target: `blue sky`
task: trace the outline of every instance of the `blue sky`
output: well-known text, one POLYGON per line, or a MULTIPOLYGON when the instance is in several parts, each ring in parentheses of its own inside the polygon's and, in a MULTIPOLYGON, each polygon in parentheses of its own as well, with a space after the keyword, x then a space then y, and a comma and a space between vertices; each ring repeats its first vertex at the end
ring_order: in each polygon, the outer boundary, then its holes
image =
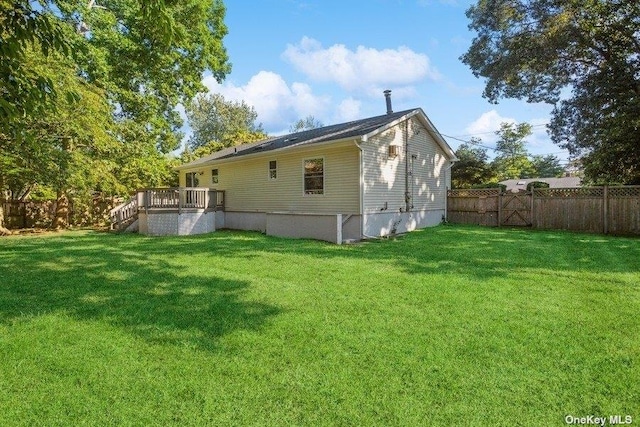
MULTIPOLYGON (((493 105, 482 97, 483 83, 458 59, 470 46, 473 35, 468 29, 465 11, 473 2, 469 0, 275 0, 253 1, 227 0, 226 21, 229 32, 224 41, 232 66, 232 71, 221 85, 206 74, 203 81, 211 92, 222 93, 227 99, 244 100, 258 111, 258 120, 269 134, 283 134, 296 119, 312 115, 326 125, 373 116, 386 113, 383 89, 391 89, 394 111, 421 107, 442 134, 467 140, 473 136, 482 138, 484 145, 494 146, 494 132, 503 121, 532 123, 534 132, 528 141, 528 150, 534 154, 555 154, 563 160, 568 155, 549 140, 544 125, 549 119, 551 106, 506 99, 493 105)), ((452 138, 446 139, 454 149, 462 142, 452 138)))

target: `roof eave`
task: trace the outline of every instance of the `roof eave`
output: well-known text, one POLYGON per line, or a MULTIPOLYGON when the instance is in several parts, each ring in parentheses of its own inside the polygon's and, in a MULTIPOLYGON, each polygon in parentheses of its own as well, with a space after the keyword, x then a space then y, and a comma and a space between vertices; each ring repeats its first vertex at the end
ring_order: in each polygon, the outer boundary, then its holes
POLYGON ((361 137, 362 142, 366 142, 371 137, 381 133, 412 117, 417 116, 436 142, 448 157, 450 162, 454 162, 459 160, 456 156, 454 151, 444 139, 440 133, 435 127, 431 121, 421 108, 417 108, 389 123, 366 134, 361 137))
POLYGON ((343 138, 319 142, 315 142, 311 144, 305 144, 303 143, 279 148, 261 152, 257 152, 235 156, 227 156, 220 158, 216 158, 201 162, 188 167, 189 163, 175 168, 177 170, 196 169, 195 168, 223 163, 226 163, 261 157, 267 157, 273 153, 279 153, 283 151, 292 151, 303 150, 301 149, 320 147, 332 144, 351 143, 358 140, 358 136, 352 136, 354 137, 343 138))

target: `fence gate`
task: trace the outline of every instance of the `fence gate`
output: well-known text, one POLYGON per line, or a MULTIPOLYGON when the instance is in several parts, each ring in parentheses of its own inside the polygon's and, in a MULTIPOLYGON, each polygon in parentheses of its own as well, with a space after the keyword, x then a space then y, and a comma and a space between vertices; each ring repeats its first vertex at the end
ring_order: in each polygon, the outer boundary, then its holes
POLYGON ((532 193, 518 193, 514 194, 510 193, 504 193, 501 195, 500 208, 500 220, 499 222, 501 226, 532 226, 532 221, 531 209, 532 203, 532 193))

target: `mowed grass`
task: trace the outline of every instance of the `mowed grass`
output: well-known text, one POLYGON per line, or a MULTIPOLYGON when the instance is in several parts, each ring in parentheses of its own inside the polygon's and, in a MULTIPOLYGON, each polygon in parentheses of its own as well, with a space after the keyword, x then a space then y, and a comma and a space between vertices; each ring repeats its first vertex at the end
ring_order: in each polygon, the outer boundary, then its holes
POLYGON ((581 234, 456 226, 442 226, 415 232, 400 239, 341 246, 311 241, 272 238, 257 233, 221 231, 203 236, 152 238, 136 235, 115 235, 84 231, 32 237, 15 237, 0 239, 0 425, 91 425, 343 425, 347 426, 492 425, 565 425, 565 416, 628 414, 640 422, 640 239, 581 234))

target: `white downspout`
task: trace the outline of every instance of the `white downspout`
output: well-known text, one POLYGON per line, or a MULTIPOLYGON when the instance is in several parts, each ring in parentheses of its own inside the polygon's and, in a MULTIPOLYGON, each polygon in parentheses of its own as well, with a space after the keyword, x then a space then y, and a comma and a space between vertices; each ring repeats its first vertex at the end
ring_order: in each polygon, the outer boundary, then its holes
MULTIPOLYGON (((360 183, 359 200, 359 204, 361 228, 361 238, 364 238, 365 235, 364 222, 365 217, 364 212, 364 155, 362 146, 358 142, 357 140, 354 140, 356 146, 359 150, 359 177, 360 183)), ((366 136, 361 137, 361 142, 366 142, 366 136)))

